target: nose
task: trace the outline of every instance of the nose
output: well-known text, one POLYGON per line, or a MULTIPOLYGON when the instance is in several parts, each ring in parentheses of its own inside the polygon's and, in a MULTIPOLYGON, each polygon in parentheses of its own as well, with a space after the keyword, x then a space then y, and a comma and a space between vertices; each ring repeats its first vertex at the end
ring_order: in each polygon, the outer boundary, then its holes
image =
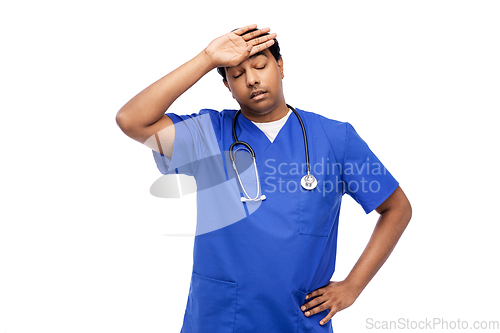
POLYGON ((246 80, 247 78, 247 86, 250 87, 260 83, 260 79, 256 71, 254 70, 251 70, 247 71, 246 80))

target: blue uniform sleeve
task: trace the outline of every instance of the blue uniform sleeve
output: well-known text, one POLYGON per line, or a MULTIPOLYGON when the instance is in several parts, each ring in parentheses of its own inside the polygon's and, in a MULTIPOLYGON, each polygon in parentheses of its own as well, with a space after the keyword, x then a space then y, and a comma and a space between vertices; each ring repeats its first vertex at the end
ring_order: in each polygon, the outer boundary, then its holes
POLYGON ((349 194, 355 201, 359 203, 367 214, 376 208, 386 200, 396 189, 399 185, 398 182, 370 149, 366 143, 358 134, 350 123, 346 123, 346 144, 344 153, 343 170, 341 171, 344 184, 345 193, 349 194))
POLYGON ((166 113, 172 121, 175 127, 175 133, 172 156, 171 159, 164 155, 154 150, 152 150, 157 167, 162 174, 183 174, 195 176, 200 162, 205 157, 207 150, 207 144, 213 144, 214 132, 210 117, 207 111, 203 110, 198 113, 194 113, 189 115, 179 115, 172 113, 166 113))

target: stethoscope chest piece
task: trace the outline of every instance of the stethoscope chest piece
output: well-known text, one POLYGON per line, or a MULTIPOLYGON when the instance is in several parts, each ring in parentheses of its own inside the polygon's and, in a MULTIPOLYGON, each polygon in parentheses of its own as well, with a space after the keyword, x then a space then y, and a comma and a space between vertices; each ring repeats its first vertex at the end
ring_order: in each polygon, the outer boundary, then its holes
POLYGON ((317 185, 317 181, 315 177, 313 175, 309 174, 306 174, 301 180, 301 184, 303 188, 307 190, 311 190, 315 189, 317 185))

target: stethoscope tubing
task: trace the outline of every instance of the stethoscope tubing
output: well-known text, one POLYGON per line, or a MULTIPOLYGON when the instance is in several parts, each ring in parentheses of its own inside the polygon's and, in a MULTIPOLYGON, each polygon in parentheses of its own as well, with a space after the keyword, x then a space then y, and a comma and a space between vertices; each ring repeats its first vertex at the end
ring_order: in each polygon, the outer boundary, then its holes
MULTIPOLYGON (((239 141, 237 137, 236 130, 236 122, 237 118, 241 112, 241 110, 238 110, 235 115, 233 119, 232 128, 232 132, 234 141, 231 145, 229 149, 231 161, 234 163, 234 158, 233 147, 237 144, 241 144, 248 148, 253 158, 255 158, 255 154, 253 150, 249 144, 243 141, 239 141)), ((290 108, 295 114, 300 123, 303 135, 305 148, 306 164, 307 170, 307 174, 310 174, 310 168, 308 148, 308 144, 306 132, 305 127, 301 118, 297 111, 290 105, 286 104, 288 108, 290 108)))
MULTIPOLYGON (((247 142, 239 141, 236 134, 236 119, 241 112, 240 108, 236 113, 233 119, 232 126, 232 130, 234 142, 231 145, 229 149, 230 157, 232 164, 238 178, 239 183, 243 190, 245 196, 240 198, 242 202, 249 201, 254 201, 265 200, 266 196, 264 195, 260 195, 260 184, 255 157, 255 152, 247 142), (255 198, 250 198, 241 181, 235 162, 235 152, 244 148, 240 147, 233 151, 235 145, 240 144, 246 147, 252 156, 257 182, 257 194, 255 198)), ((301 184, 304 188, 312 190, 317 186, 317 180, 310 173, 309 155, 307 137, 304 124, 298 112, 290 105, 286 104, 288 108, 292 110, 295 114, 300 123, 303 135, 305 150, 307 170, 307 174, 301 179, 301 184)))

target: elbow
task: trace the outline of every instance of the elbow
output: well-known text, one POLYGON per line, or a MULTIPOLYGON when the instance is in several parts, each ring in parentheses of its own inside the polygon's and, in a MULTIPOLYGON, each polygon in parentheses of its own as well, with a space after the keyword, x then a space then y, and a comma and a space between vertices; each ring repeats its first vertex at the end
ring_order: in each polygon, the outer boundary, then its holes
POLYGON ((405 220, 407 225, 410 221, 412 216, 412 207, 409 201, 407 199, 405 203, 404 203, 402 211, 403 211, 404 220, 404 222, 405 220))
POLYGON ((406 227, 411 219, 412 215, 412 207, 407 197, 403 194, 396 203, 395 209, 394 210, 397 215, 398 215, 398 219, 402 225, 403 224, 406 227))
POLYGON ((386 215, 391 217, 399 226, 403 230, 406 228, 410 221, 412 216, 412 209, 411 205, 408 201, 404 201, 399 203, 399 204, 389 208, 380 215, 386 215))
POLYGON ((399 216, 399 220, 400 220, 402 224, 407 225, 411 219, 412 215, 412 207, 408 198, 402 190, 403 189, 399 188, 397 199, 393 202, 395 210, 399 216))
POLYGON ((121 130, 125 133, 127 133, 131 127, 130 122, 124 114, 122 109, 120 109, 117 113, 115 117, 115 119, 116 123, 121 130))

